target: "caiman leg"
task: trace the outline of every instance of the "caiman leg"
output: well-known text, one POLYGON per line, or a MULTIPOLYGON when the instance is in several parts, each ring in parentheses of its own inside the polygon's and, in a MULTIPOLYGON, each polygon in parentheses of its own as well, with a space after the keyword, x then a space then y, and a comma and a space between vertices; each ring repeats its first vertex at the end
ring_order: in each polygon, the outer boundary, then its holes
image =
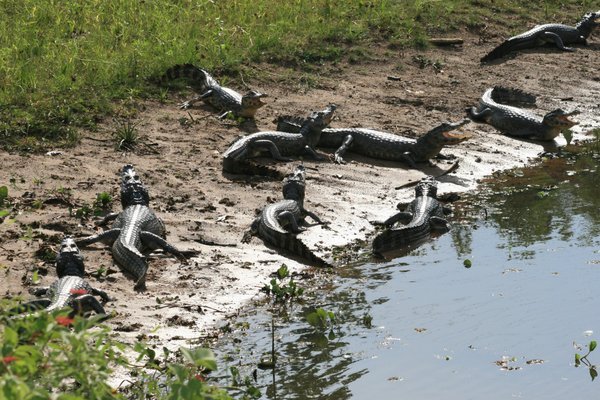
POLYGON ((103 291, 98 289, 92 288, 92 293, 93 295, 101 297, 104 302, 108 302, 111 300, 107 293, 103 291))
POLYGON ((141 231, 140 234, 140 238, 143 244, 147 247, 151 249, 160 249, 175 256, 180 259, 185 260, 186 258, 180 251, 173 246, 169 244, 163 239, 159 236, 153 233, 146 231, 141 231))
POLYGON ((269 151, 270 152, 272 157, 276 160, 283 161, 292 161, 292 159, 290 158, 283 157, 280 152, 276 145, 272 141, 264 139, 262 140, 258 140, 251 145, 254 147, 262 147, 269 151))
POLYGON ((345 164, 346 162, 342 157, 345 153, 350 147, 352 143, 353 139, 353 135, 349 135, 344 138, 342 145, 338 148, 334 154, 335 162, 339 164, 345 164))
POLYGON ((290 225, 291 227, 291 232, 294 233, 299 233, 304 231, 306 229, 300 227, 293 213, 289 211, 284 211, 277 215, 278 222, 279 221, 282 226, 290 225))
POLYGON ((561 37, 555 33, 551 32, 546 32, 544 35, 546 39, 555 43, 558 48, 564 51, 575 51, 575 49, 570 47, 566 47, 563 42, 561 37))
POLYGON ((400 212, 393 215, 384 221, 383 222, 377 221, 370 222, 374 225, 378 225, 391 226, 397 222, 402 222, 400 223, 406 224, 412 220, 413 216, 413 214, 409 212, 400 212))
POLYGON ((75 314, 79 315, 83 315, 91 310, 98 314, 106 314, 106 313, 103 307, 96 298, 89 294, 85 294, 87 295, 82 295, 72 300, 72 307, 75 314))
POLYGON ((317 153, 316 152, 313 148, 307 145, 306 145, 304 149, 306 153, 307 153, 312 157, 317 160, 324 160, 325 158, 317 153))
POLYGON ((414 160, 413 156, 410 152, 406 152, 402 154, 402 158, 404 162, 406 162, 409 166, 411 168, 416 169, 418 168, 416 163, 414 160))
POLYGON ((477 121, 484 121, 489 123, 489 118, 492 116, 493 112, 491 108, 488 107, 478 112, 476 107, 472 107, 470 110, 470 114, 471 118, 477 121))
POLYGON ((44 287, 40 288, 35 288, 30 290, 29 292, 33 295, 37 297, 44 295, 46 295, 49 289, 49 287, 44 287))
POLYGON ((184 102, 180 103, 179 108, 182 109, 187 109, 193 105, 195 103, 201 100, 203 100, 212 95, 212 90, 210 90, 200 95, 196 95, 191 99, 184 102))
POLYGON ((430 223, 431 228, 440 231, 449 231, 448 222, 444 219, 436 216, 432 216, 429 221, 430 223))
POLYGON ((77 239, 75 240, 76 244, 80 247, 88 245, 93 243, 100 242, 110 245, 116 241, 120 234, 121 230, 120 228, 114 228, 109 230, 108 230, 96 235, 93 235, 86 238, 77 239))
POLYGON ((120 213, 111 213, 107 215, 101 220, 96 222, 95 225, 98 226, 104 226, 108 224, 108 222, 109 222, 115 219, 119 216, 120 213))
POLYGON ((303 209, 303 211, 306 215, 310 217, 318 224, 327 224, 327 222, 322 221, 317 215, 312 212, 305 209, 303 209))

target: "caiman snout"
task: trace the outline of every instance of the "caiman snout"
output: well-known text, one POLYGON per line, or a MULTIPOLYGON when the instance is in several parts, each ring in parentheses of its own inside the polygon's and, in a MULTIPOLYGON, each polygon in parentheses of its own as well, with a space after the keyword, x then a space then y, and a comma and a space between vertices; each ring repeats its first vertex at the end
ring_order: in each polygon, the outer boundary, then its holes
POLYGON ((242 102, 245 103, 251 102, 253 104, 262 106, 266 104, 260 99, 264 98, 269 97, 267 94, 258 92, 254 90, 251 90, 245 94, 242 99, 242 102))
POLYGON ((451 145, 460 143, 469 139, 472 138, 473 135, 469 133, 455 132, 454 131, 471 122, 470 119, 464 119, 456 123, 443 123, 440 127, 442 131, 441 133, 447 144, 451 145))
POLYGON ((566 112, 561 109, 557 109, 552 111, 545 116, 544 121, 549 123, 554 126, 559 126, 565 128, 569 128, 573 126, 578 124, 578 122, 572 120, 570 117, 580 114, 579 110, 575 110, 570 112, 566 112))

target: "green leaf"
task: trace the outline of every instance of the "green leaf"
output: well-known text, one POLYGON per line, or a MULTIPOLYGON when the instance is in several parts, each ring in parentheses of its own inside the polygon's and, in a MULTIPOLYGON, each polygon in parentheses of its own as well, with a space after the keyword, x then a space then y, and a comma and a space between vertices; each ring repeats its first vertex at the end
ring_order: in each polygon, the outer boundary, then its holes
POLYGON ((581 355, 577 353, 575 355, 575 366, 579 366, 581 362, 581 355))
POLYGON ((289 276, 289 271, 287 265, 283 264, 282 265, 277 271, 277 275, 280 280, 281 280, 289 276))
POLYGON ((570 144, 573 138, 573 132, 569 129, 565 129, 562 133, 568 145, 569 144, 570 144))
POLYGON ((321 320, 319 316, 316 312, 313 312, 306 315, 306 320, 311 326, 316 327, 320 327, 321 325, 321 320))
POLYGON ((0 186, 0 204, 2 204, 4 200, 8 197, 8 190, 7 186, 0 186))
POLYGON ((0 218, 7 216, 10 212, 9 210, 0 210, 0 218))
POLYGON ((185 359, 193 364, 198 367, 203 367, 208 370, 215 371, 217 367, 215 356, 211 350, 204 348, 189 349, 181 348, 180 350, 185 359))
MULTIPOLYGON (((12 347, 16 346, 18 341, 18 335, 16 331, 9 327, 4 328, 4 336, 3 341, 4 347, 5 349, 8 344, 11 348, 12 347)), ((9 354, 4 354, 7 355, 9 354)))
POLYGON ((463 262, 464 267, 467 268, 471 268, 472 264, 471 260, 469 259, 465 259, 463 262))
POLYGON ((595 367, 596 366, 591 366, 593 367, 590 367, 589 371, 592 381, 598 376, 598 373, 595 367))
POLYGON ((590 352, 594 351, 597 346, 597 342, 595 341, 591 341, 589 344, 589 350, 590 352))

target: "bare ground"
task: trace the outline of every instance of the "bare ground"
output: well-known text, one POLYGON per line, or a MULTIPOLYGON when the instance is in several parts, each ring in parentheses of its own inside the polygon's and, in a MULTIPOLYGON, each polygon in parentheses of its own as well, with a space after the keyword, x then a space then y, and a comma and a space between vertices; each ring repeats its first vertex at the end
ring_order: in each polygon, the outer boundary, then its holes
MULTIPOLYGON (((135 293, 132 281, 114 265, 108 249, 100 245, 84 249, 90 283, 115 298, 105 308, 116 315, 108 323, 126 339, 143 338, 174 349, 208 333, 222 320, 252 298, 283 262, 295 271, 303 266, 265 247, 258 238, 245 245, 239 241, 255 216, 255 210, 280 197, 281 182, 261 179, 231 180, 221 174, 221 154, 238 135, 274 128, 274 117, 284 114, 304 115, 331 102, 340 105, 332 127, 363 126, 416 137, 444 121, 460 121, 486 88, 498 84, 522 88, 538 95, 539 113, 558 107, 582 111, 577 129, 580 134, 600 125, 599 107, 598 42, 571 54, 552 50, 527 51, 502 63, 481 67, 477 61, 493 44, 479 44, 479 37, 466 34, 464 46, 415 51, 374 48, 375 58, 362 64, 323 65, 313 84, 289 86, 289 70, 268 65, 254 66, 264 72, 262 80, 246 82, 253 88, 269 94, 268 105, 259 111, 255 121, 237 122, 217 120, 215 112, 202 106, 185 112, 176 106, 185 96, 172 96, 167 104, 144 102, 135 120, 145 139, 135 152, 117 152, 110 136, 117 126, 108 120, 97 132, 82 132, 82 144, 54 155, 26 155, 2 153, 2 185, 6 185, 15 211, 0 224, 0 293, 5 297, 20 296, 28 300, 34 270, 40 268, 41 285, 47 285, 56 277, 52 265, 39 258, 42 251, 53 251, 63 234, 88 235, 94 231, 93 219, 81 219, 69 213, 95 201, 97 193, 108 191, 115 200, 111 209, 118 211, 119 169, 126 163, 134 164, 150 191, 152 207, 166 223, 169 242, 182 249, 200 250, 200 255, 184 265, 172 258, 159 255, 151 257, 146 293, 135 293), (104 268, 109 273, 99 279, 93 276, 104 268), (428 62, 440 62, 441 71, 436 71, 428 62)), ((317 253, 331 260, 333 246, 342 246, 371 236, 374 230, 367 220, 382 219, 394 212, 396 202, 412 197, 413 188, 393 189, 420 178, 426 173, 441 174, 453 161, 436 161, 436 165, 413 171, 397 163, 380 162, 347 154, 348 165, 304 160, 308 173, 306 208, 330 222, 329 228, 312 227, 300 237, 317 253)), ((456 155, 460 168, 440 178, 442 193, 474 190, 478 180, 496 171, 523 165, 545 149, 542 145, 504 137, 485 125, 471 123, 464 128, 475 136, 469 141, 442 153, 456 155)), ((275 164, 284 174, 292 170, 296 162, 275 164)))

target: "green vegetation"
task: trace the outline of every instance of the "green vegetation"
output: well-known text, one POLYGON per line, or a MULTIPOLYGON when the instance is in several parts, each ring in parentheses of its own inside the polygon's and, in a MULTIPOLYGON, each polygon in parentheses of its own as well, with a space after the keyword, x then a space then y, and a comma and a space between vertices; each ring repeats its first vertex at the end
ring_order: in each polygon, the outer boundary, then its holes
POLYGON ((578 353, 575 354, 575 367, 578 367, 582 365, 588 368, 590 376, 592 381, 598 376, 598 373, 595 365, 590 362, 587 357, 594 351, 597 346, 597 342, 593 340, 588 344, 588 352, 583 356, 578 353))
POLYGON ((118 122, 118 126, 116 130, 113 135, 115 139, 115 145, 117 150, 124 151, 133 151, 138 144, 140 139, 137 128, 137 124, 127 120, 127 121, 118 122))
POLYGON ((100 118, 108 114, 130 116, 137 100, 149 97, 162 101, 166 98, 165 88, 155 84, 166 69, 177 63, 192 62, 210 70, 226 84, 228 76, 257 73, 244 66, 250 63, 267 62, 310 70, 324 61, 346 60, 359 63, 370 43, 381 41, 396 46, 426 46, 428 36, 463 28, 475 31, 500 21, 503 28, 509 30, 547 18, 572 20, 592 6, 591 2, 547 0, 521 3, 504 0, 346 0, 298 0, 279 2, 268 0, 247 0, 225 1, 193 0, 134 2, 78 1, 8 0, 3 3, 3 12, 0 16, 0 136, 4 147, 36 151, 48 146, 72 145, 78 142, 77 127, 93 128, 100 118))
POLYGON ((272 298, 273 303, 285 304, 289 301, 290 302, 295 299, 300 299, 305 289, 298 287, 292 276, 291 278, 287 267, 284 263, 276 272, 276 276, 270 280, 269 284, 265 284, 261 291, 265 293, 272 298), (289 278, 290 278, 287 284, 283 282, 289 278))
POLYGON ((0 186, 0 221, 2 221, 2 218, 6 217, 10 212, 9 210, 5 208, 9 205, 8 202, 8 188, 5 186, 0 186))
MULTIPOLYGON (((140 341, 131 347, 113 339, 107 327, 98 324, 99 317, 88 319, 77 317, 71 319, 63 312, 41 313, 12 319, 5 310, 0 317, 0 399, 68 399, 72 400, 83 399, 232 399, 226 390, 209 383, 209 373, 217 368, 214 356, 210 350, 202 348, 192 349, 182 348, 174 353, 164 347, 160 354, 140 341), (121 387, 112 387, 108 382, 116 369, 126 381, 121 387)), ((245 398, 256 395, 253 387, 251 395, 244 385, 239 387, 235 381, 233 386, 226 388, 245 398)), ((5 303, 3 309, 7 310, 15 305, 5 303)))

